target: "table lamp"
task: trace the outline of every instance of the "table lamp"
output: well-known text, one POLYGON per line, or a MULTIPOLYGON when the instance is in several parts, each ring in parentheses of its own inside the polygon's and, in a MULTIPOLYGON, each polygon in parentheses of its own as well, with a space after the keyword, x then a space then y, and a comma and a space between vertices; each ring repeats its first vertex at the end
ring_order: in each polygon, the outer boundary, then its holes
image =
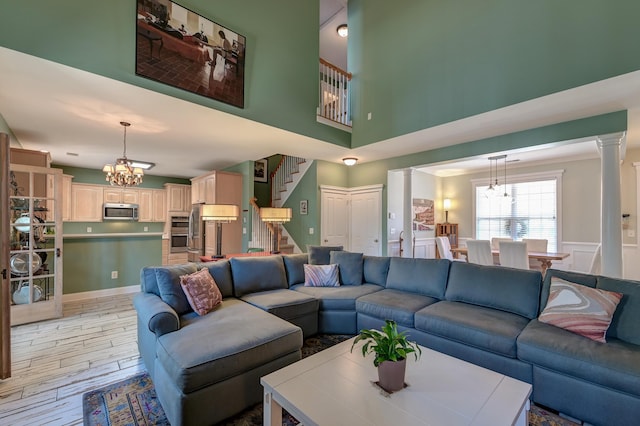
POLYGON ((271 253, 274 254, 280 253, 280 224, 290 221, 292 216, 292 208, 264 208, 260 208, 260 219, 267 224, 275 224, 275 226, 269 226, 273 236, 273 245, 271 253))
POLYGON ((225 257, 221 254, 222 237, 222 224, 237 220, 239 213, 239 207, 235 205, 217 204, 205 204, 202 208, 202 220, 207 221, 212 221, 216 222, 216 254, 211 258, 220 259, 225 257))

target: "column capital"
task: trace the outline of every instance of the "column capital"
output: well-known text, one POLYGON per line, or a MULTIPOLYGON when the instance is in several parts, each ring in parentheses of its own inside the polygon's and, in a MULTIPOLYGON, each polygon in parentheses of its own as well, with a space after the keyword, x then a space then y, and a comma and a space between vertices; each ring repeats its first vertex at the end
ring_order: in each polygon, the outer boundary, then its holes
POLYGON ((598 136, 596 141, 599 148, 602 148, 606 146, 610 146, 614 145, 617 146, 621 146, 624 139, 626 135, 626 131, 621 133, 611 134, 608 135, 598 136))
POLYGON ((409 168, 403 169, 403 172, 405 176, 412 176, 415 170, 415 169, 411 167, 409 168))

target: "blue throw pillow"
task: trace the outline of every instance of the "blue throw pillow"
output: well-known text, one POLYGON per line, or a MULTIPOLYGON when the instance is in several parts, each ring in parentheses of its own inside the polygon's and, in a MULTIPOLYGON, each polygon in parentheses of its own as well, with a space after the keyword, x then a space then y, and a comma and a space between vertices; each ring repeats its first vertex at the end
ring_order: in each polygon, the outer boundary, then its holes
POLYGON ((329 264, 337 264, 339 268, 339 273, 340 283, 343 285, 361 285, 363 281, 363 253, 353 253, 345 251, 331 251, 329 264))
POLYGON ((179 315, 186 313, 191 311, 191 307, 182 289, 180 282, 180 276, 195 273, 197 269, 195 264, 182 265, 166 267, 159 267, 155 270, 158 287, 161 299, 171 307, 179 315))
POLYGON ((307 245, 307 249, 309 256, 309 264, 316 265, 324 265, 329 264, 331 251, 339 251, 343 250, 343 246, 317 246, 307 245))

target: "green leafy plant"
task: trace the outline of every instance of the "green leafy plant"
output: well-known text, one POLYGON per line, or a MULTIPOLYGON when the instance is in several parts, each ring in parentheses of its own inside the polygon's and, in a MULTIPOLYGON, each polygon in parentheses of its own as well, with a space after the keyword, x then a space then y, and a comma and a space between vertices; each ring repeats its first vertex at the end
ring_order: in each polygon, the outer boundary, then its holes
POLYGON ((398 332, 396 321, 390 320, 385 320, 385 324, 382 328, 382 332, 378 330, 362 329, 352 345, 351 352, 359 341, 366 341, 361 349, 364 356, 370 353, 375 353, 374 366, 378 366, 384 361, 400 361, 406 358, 409 354, 413 353, 417 361, 421 353, 421 348, 414 342, 408 341, 406 332, 398 332))

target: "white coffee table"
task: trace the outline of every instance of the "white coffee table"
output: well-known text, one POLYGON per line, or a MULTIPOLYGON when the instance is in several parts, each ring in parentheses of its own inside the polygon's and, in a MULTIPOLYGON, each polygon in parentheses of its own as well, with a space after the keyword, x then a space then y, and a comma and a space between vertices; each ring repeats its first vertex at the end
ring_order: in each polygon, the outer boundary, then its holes
POLYGON ((361 356, 360 344, 350 353, 353 338, 261 378, 264 389, 264 425, 282 425, 282 407, 288 411, 305 426, 318 425, 471 425, 526 425, 532 385, 423 347, 422 357, 416 362, 413 357, 408 358, 405 382, 410 386, 388 396, 373 384, 377 379, 377 370, 373 365, 371 356, 365 358, 361 356))

